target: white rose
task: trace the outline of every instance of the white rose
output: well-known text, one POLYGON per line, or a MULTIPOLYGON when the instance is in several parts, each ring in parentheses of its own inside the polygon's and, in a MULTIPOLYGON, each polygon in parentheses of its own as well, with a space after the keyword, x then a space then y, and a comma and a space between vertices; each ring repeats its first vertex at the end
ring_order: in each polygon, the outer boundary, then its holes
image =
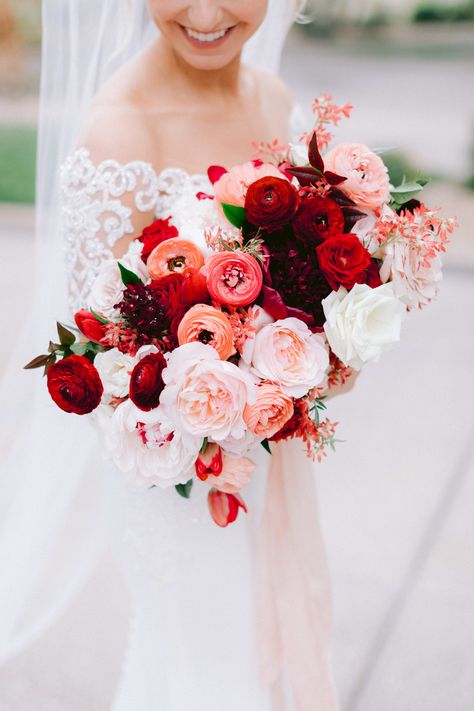
POLYGON ((90 306, 96 311, 103 314, 107 317, 113 319, 117 314, 117 310, 114 308, 117 303, 121 301, 125 287, 123 283, 118 265, 118 261, 125 267, 139 276, 141 280, 145 283, 149 280, 149 276, 147 268, 141 257, 141 244, 137 239, 131 243, 126 254, 118 260, 112 259, 106 261, 102 264, 99 272, 91 287, 90 298, 90 306))
POLYGON ((278 383, 285 394, 295 397, 301 397, 307 394, 313 387, 325 385, 329 361, 328 349, 324 339, 321 335, 312 333, 306 324, 296 318, 292 317, 276 321, 262 328, 256 335, 253 349, 251 371, 261 379, 278 383))
POLYGON ((377 361, 382 353, 391 349, 400 339, 401 324, 405 313, 405 306, 395 297, 392 284, 388 283, 374 289, 365 284, 356 284, 349 292, 342 287, 336 292, 332 292, 322 303, 326 319, 324 329, 329 343, 333 352, 344 364, 358 370, 368 361, 377 361))
POLYGON ((385 249, 385 255, 380 274, 383 282, 391 280, 395 296, 399 299, 410 309, 418 308, 428 304, 438 294, 438 285, 442 278, 440 256, 435 256, 427 266, 423 258, 407 239, 398 239, 388 244, 385 249))
POLYGON ((116 348, 103 352, 97 354, 94 360, 94 364, 99 373, 104 389, 104 399, 106 402, 112 398, 120 398, 127 397, 129 393, 129 386, 131 373, 136 364, 144 357, 149 354, 159 352, 155 346, 144 346, 139 349, 134 357, 127 354, 122 353, 116 348))
POLYGON ((300 167, 304 167, 309 165, 309 161, 308 154, 309 151, 308 146, 305 142, 299 142, 297 143, 289 143, 289 147, 290 151, 289 155, 290 161, 293 165, 300 167))
POLYGON ((141 411, 128 399, 117 407, 111 419, 106 438, 106 443, 112 459, 121 471, 132 473, 137 483, 148 486, 155 485, 164 488, 187 482, 194 475, 194 465, 202 443, 202 438, 194 437, 176 430, 160 407, 148 412, 141 411))

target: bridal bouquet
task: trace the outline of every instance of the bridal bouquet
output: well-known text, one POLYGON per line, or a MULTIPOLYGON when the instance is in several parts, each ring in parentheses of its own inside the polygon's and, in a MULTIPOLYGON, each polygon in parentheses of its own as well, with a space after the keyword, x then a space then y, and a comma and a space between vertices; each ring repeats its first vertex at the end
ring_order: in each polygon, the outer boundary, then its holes
POLYGON ((75 326, 58 325, 59 343, 51 343, 48 353, 33 360, 26 368, 45 367, 48 389, 55 403, 66 412, 83 415, 94 411, 106 448, 116 465, 146 486, 174 487, 186 498, 196 478, 207 483, 210 512, 217 525, 226 526, 246 507, 240 493, 255 469, 251 451, 262 444, 270 453, 273 442, 299 437, 310 455, 319 461, 335 442, 335 424, 323 416, 327 393, 398 342, 405 312, 427 305, 436 294, 441 275, 440 257, 455 227, 455 220, 445 219, 416 199, 426 181, 406 182, 394 188, 381 157, 362 144, 329 145, 332 138, 329 127, 350 114, 351 106, 338 107, 325 95, 314 102, 315 126, 294 145, 256 145, 256 160, 229 169, 213 166, 207 171, 214 192, 195 196, 208 203, 212 218, 198 241, 178 232, 171 217, 156 220, 137 237, 121 260, 105 262, 92 288, 90 306, 74 314, 75 326))

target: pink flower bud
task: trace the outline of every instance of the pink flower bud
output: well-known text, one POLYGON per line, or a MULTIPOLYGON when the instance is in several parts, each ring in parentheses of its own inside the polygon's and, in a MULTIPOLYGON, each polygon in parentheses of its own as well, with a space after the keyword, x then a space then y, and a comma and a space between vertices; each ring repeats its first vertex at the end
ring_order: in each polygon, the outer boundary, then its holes
POLYGON ((247 513, 247 507, 239 495, 225 493, 212 488, 208 495, 208 503, 210 512, 213 519, 216 524, 221 527, 225 527, 236 520, 240 507, 247 513))

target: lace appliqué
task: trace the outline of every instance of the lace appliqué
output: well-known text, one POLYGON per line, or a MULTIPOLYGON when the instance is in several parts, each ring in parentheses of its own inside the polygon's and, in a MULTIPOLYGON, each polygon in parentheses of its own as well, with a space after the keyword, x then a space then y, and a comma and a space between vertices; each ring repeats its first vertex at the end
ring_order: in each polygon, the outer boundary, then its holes
POLYGON ((71 310, 75 310, 85 305, 93 282, 103 261, 113 257, 112 248, 117 241, 126 235, 133 234, 132 209, 124 204, 122 198, 129 193, 133 198, 133 203, 136 209, 142 212, 155 211, 159 193, 156 173, 150 164, 140 161, 121 164, 114 160, 105 160, 95 167, 86 148, 80 148, 67 158, 61 170, 61 226, 64 244, 69 285, 71 310))

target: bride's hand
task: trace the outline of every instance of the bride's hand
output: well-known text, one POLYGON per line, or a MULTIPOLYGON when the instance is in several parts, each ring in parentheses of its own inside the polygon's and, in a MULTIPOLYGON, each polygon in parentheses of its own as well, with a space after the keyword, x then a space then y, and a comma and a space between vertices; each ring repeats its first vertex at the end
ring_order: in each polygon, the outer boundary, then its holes
POLYGON ((353 388, 359 375, 359 372, 354 370, 343 385, 334 386, 329 389, 326 394, 326 399, 331 399, 337 396, 350 392, 353 388))

